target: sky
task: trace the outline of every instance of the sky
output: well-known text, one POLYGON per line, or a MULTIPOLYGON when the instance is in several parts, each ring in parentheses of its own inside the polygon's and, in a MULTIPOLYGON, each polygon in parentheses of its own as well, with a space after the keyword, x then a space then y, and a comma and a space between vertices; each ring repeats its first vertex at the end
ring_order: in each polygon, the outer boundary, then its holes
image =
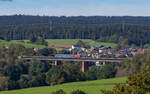
POLYGON ((39 15, 44 16, 42 15, 49 16, 150 16, 150 0, 11 0, 0 0, 0 15, 13 15, 17 14, 34 15, 39 15))

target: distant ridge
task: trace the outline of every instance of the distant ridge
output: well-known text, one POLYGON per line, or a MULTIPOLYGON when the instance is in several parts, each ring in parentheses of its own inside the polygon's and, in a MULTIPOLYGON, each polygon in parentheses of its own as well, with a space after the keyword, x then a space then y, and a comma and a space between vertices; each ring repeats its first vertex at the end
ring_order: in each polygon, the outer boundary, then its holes
POLYGON ((123 45, 130 45, 143 46, 146 44, 150 45, 150 17, 134 16, 69 16, 71 17, 61 16, 58 17, 54 16, 40 16, 20 15, 13 15, 11 16, 0 16, 0 36, 2 39, 9 40, 23 40, 28 39, 32 35, 40 36, 44 38, 45 39, 92 39, 92 40, 104 42, 119 43, 123 45))
POLYGON ((49 21, 53 21, 53 24, 59 23, 60 24, 98 24, 115 23, 122 23, 139 24, 150 24, 150 16, 68 16, 70 17, 64 16, 38 16, 22 15, 14 15, 10 16, 0 16, 0 24, 25 24, 42 23, 49 23, 49 21))

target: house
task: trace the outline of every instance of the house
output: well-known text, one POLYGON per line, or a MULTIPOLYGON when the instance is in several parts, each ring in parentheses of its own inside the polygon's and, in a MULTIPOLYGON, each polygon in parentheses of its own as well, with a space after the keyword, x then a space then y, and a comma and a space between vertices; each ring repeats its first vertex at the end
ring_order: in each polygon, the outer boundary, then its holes
POLYGON ((105 47, 99 47, 98 50, 99 48, 99 53, 103 53, 103 51, 107 48, 105 47))
POLYGON ((64 48, 63 50, 67 51, 71 51, 73 49, 69 48, 64 48))
POLYGON ((143 54, 144 52, 144 50, 143 49, 139 49, 137 50, 139 54, 143 54))
POLYGON ((91 46, 90 51, 92 51, 96 48, 94 46, 91 46))
POLYGON ((33 49, 36 53, 37 52, 42 49, 44 48, 35 48, 33 49))
POLYGON ((100 62, 98 60, 96 63, 97 68, 98 67, 100 66, 100 62))
POLYGON ((72 45, 72 48, 70 49, 75 50, 79 52, 85 52, 86 50, 86 48, 81 47, 77 45, 72 45))
POLYGON ((7 49, 10 47, 6 46, 4 47, 7 49))
POLYGON ((72 45, 72 50, 78 50, 80 47, 77 45, 72 45))

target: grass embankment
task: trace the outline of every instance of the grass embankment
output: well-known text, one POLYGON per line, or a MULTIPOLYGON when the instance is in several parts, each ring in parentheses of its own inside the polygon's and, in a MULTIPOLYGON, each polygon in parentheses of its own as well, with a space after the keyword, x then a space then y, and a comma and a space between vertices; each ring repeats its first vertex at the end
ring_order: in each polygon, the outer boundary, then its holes
POLYGON ((75 90, 79 89, 84 91, 88 94, 100 94, 100 91, 103 90, 111 90, 115 85, 116 84, 121 83, 125 83, 126 81, 126 77, 123 77, 121 78, 106 79, 100 80, 91 81, 81 82, 77 82, 62 84, 63 85, 49 86, 41 87, 31 88, 18 90, 4 91, 0 92, 0 94, 50 94, 55 91, 61 89, 62 89, 68 94, 74 90, 75 90))

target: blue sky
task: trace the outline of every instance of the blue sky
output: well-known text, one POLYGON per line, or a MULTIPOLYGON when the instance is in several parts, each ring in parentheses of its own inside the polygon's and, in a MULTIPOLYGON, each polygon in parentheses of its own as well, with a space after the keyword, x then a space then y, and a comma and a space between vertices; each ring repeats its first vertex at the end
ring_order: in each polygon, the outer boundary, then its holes
POLYGON ((96 16, 100 15, 111 16, 150 16, 150 0, 13 0, 12 2, 6 1, 0 1, 0 15, 10 15, 17 14, 36 15, 42 15, 59 16, 82 16, 96 16))

